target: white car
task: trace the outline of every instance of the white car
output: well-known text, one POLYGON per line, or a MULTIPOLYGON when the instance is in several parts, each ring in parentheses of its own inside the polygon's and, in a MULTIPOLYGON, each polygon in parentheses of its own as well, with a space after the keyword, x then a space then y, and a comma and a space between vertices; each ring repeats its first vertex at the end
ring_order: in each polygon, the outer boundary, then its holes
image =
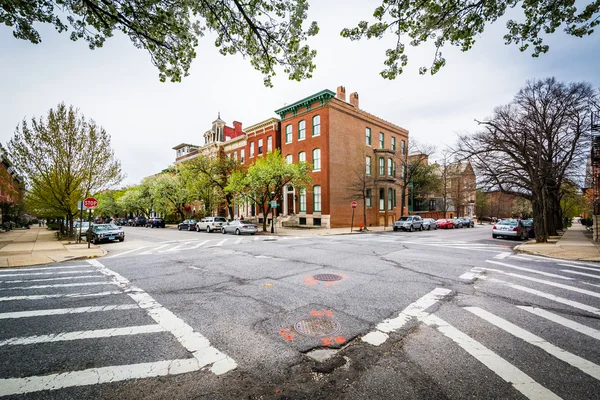
POLYGON ((205 217, 196 223, 196 232, 205 231, 209 233, 216 231, 221 231, 221 227, 227 223, 226 218, 222 217, 205 217))

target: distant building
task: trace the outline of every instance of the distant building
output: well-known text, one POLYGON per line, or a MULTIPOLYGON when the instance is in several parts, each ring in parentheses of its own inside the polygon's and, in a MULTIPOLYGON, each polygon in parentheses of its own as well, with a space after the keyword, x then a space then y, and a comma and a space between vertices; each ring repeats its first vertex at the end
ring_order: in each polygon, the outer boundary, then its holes
MULTIPOLYGON (((24 187, 23 180, 17 174, 4 149, 0 147, 0 203, 4 203, 4 205, 11 205, 20 203, 23 197, 24 187)), ((4 217, 1 210, 5 207, 0 207, 0 223, 4 223, 4 217)))

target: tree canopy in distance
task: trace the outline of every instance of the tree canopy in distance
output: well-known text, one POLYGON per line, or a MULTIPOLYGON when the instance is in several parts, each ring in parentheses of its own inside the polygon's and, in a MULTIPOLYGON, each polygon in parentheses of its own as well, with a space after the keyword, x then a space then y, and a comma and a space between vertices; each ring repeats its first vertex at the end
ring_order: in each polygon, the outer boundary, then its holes
POLYGON ((13 36, 38 44, 42 39, 35 27, 36 23, 51 23, 60 32, 68 31, 70 24, 72 41, 82 39, 88 42, 90 49, 102 47, 106 39, 118 31, 128 35, 135 47, 148 50, 153 64, 158 68, 160 80, 178 82, 187 75, 192 61, 195 57, 199 38, 209 32, 216 33, 215 45, 223 55, 239 54, 250 59, 251 65, 263 74, 265 86, 272 86, 271 79, 275 74, 275 66, 281 66, 290 79, 299 81, 312 76, 316 51, 309 48, 305 43, 309 37, 318 33, 318 25, 312 21, 305 30, 302 25, 307 18, 308 0, 222 0, 218 2, 210 0, 126 0, 11 0, 0 3, 0 23, 14 28, 13 36))

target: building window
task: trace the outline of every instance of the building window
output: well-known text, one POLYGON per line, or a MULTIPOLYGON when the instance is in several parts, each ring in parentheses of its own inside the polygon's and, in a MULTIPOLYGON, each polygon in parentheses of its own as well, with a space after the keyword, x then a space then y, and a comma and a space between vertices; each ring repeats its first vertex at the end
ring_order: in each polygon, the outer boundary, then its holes
POLYGON ((320 149, 314 149, 312 153, 313 165, 313 171, 320 171, 321 169, 321 156, 320 149))
POLYGON ((366 197, 365 201, 366 203, 366 207, 372 207, 372 189, 367 189, 366 192, 366 197))
POLYGON ((314 218, 313 221, 313 225, 316 226, 321 226, 321 218, 314 218))
POLYGON ((384 176, 385 174, 385 160, 382 156, 380 159, 379 157, 379 174, 380 176, 384 176))
POLYGON ((263 139, 259 139, 258 142, 258 153, 260 156, 263 152, 263 139))
POLYGON ((298 125, 298 140, 304 140, 306 136, 306 124, 305 120, 301 120, 298 125))
POLYGON ((299 192, 299 208, 300 212, 306 212, 306 189, 300 189, 299 192))
POLYGON ((396 177, 396 171, 397 165, 394 161, 392 164, 392 176, 395 177, 396 177))
POLYGON ((237 156, 237 151, 233 153, 233 159, 237 161, 238 157, 237 156))
POLYGON ((313 187, 313 212, 321 212, 321 186, 318 185, 313 187))
POLYGON ((388 189, 388 210, 390 210, 390 212, 393 208, 393 189, 389 188, 388 189))
POLYGON ((320 136, 320 115, 317 115, 313 117, 312 122, 313 126, 312 133, 313 136, 320 136))
POLYGON ((401 143, 401 153, 402 155, 406 155, 406 143, 403 139, 401 143))
POLYGON ((286 143, 291 143, 292 141, 292 125, 290 124, 286 126, 286 143))
POLYGON ((381 211, 385 211, 385 200, 384 198, 385 192, 383 188, 380 188, 379 193, 379 210, 381 211))
POLYGON ((393 195, 393 207, 396 207, 397 206, 396 197, 396 190, 394 189, 392 193, 393 195))
POLYGON ((268 136, 270 137, 267 137, 267 152, 271 152, 272 150, 272 136, 268 136))
POLYGON ((380 131, 379 138, 379 146, 382 150, 384 147, 384 133, 381 133, 380 131))
POLYGON ((396 137, 392 136, 391 140, 392 146, 392 150, 394 150, 395 152, 396 148, 396 137))
POLYGON ((254 142, 251 142, 250 145, 249 157, 254 157, 254 142))
POLYGON ((300 217, 299 220, 299 225, 306 225, 306 217, 300 217))
POLYGON ((366 145, 368 145, 370 146, 372 142, 371 139, 371 130, 370 128, 366 128, 366 145))
POLYGON ((371 157, 369 156, 367 156, 365 162, 366 160, 366 175, 371 175, 371 157))
POLYGON ((402 165, 402 179, 405 179, 406 177, 406 170, 405 165, 402 165))
POLYGON ((393 174, 393 162, 391 158, 389 158, 388 161, 387 165, 388 169, 387 170, 387 174, 388 176, 392 176, 393 174))
POLYGON ((245 149, 241 149, 240 153, 240 157, 241 163, 244 163, 245 161, 245 149))
POLYGON ((304 152, 299 152, 298 155, 298 162, 306 162, 306 153, 304 152))
POLYGON ((286 163, 288 164, 292 164, 293 160, 292 159, 292 155, 287 155, 286 158, 286 163))
POLYGON ((435 199, 431 199, 430 201, 429 199, 429 208, 430 212, 431 210, 435 210, 436 208, 436 203, 435 199))

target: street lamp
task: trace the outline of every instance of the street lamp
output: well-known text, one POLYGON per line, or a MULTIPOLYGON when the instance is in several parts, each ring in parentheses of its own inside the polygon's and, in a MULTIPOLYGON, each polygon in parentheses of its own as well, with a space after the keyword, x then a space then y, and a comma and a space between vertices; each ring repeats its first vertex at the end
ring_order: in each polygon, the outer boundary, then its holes
MULTIPOLYGON (((274 200, 271 201, 272 215, 271 232, 273 235, 274 231, 274 200)), ((275 192, 271 192, 271 198, 273 199, 275 195, 275 192)))

